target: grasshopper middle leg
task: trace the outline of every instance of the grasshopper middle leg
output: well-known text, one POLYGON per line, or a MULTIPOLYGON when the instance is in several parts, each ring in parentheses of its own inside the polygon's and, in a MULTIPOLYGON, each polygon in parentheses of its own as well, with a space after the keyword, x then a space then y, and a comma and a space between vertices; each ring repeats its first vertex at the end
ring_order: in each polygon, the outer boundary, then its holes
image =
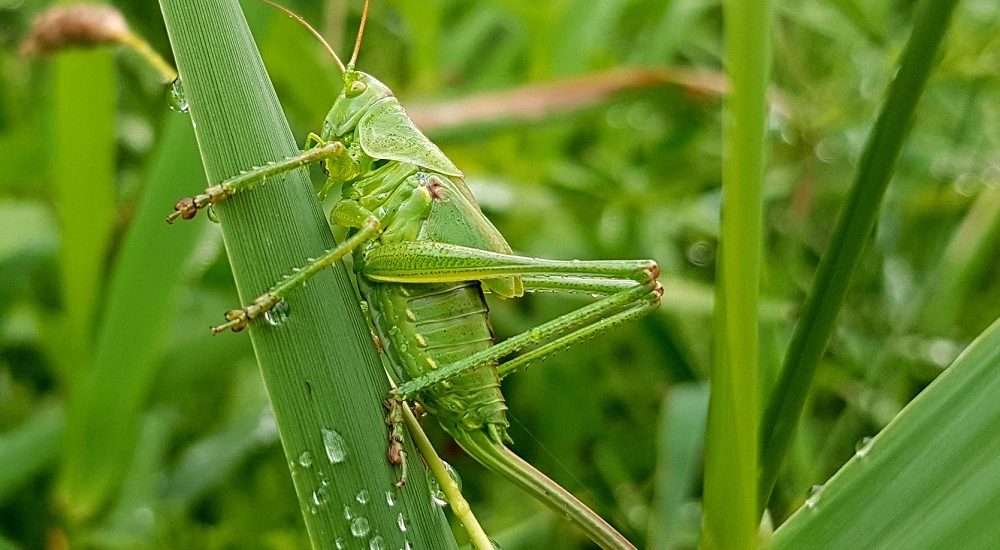
POLYGON ((369 216, 358 231, 342 243, 275 285, 268 291, 252 301, 250 305, 237 309, 233 309, 226 313, 227 322, 223 324, 212 328, 212 332, 216 334, 229 329, 235 332, 243 330, 250 322, 268 311, 283 299, 292 290, 300 286, 311 277, 338 261, 366 242, 376 237, 380 230, 380 224, 377 218, 373 216, 369 216))

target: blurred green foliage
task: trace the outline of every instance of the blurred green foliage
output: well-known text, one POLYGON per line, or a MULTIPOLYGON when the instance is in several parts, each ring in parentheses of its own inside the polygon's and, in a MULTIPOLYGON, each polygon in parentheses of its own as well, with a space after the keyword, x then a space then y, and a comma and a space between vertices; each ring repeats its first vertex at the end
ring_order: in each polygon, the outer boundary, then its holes
MULTIPOLYGON (((210 338, 206 329, 237 301, 216 228, 203 221, 169 229, 158 220, 170 210, 172 198, 199 190, 205 184, 184 114, 167 111, 167 90, 127 51, 80 73, 78 60, 34 61, 17 56, 17 45, 46 3, 0 0, 0 499, 0 536, 23 547, 98 547, 299 548, 307 538, 247 338, 233 335, 210 338), (60 488, 73 452, 97 453, 110 444, 123 454, 117 470, 93 472, 114 496, 81 517, 60 488), (87 396, 82 409, 114 411, 114 440, 104 443, 67 432, 80 408, 66 409, 70 394, 87 396), (115 361, 122 373, 135 373, 116 394, 87 394, 84 374, 99 360, 115 361), (76 157, 112 159, 113 171, 103 180, 76 157), (88 110, 110 109, 100 120, 105 130, 86 124, 88 110)), ((700 442, 711 353, 712 299, 720 197, 720 97, 693 85, 631 89, 602 102, 527 124, 512 118, 427 132, 465 172, 484 209, 519 253, 557 258, 657 258, 667 291, 660 312, 509 379, 505 385, 514 421, 515 450, 587 502, 642 545, 691 547, 700 525, 700 442)), ((874 237, 858 271, 771 507, 778 522, 854 453, 856 441, 878 431, 1000 313, 1000 133, 999 35, 994 31, 1000 8, 989 2, 962 3, 906 145, 874 237)), ((912 21, 913 2, 779 0, 773 38, 775 90, 766 178, 761 360, 765 393, 776 375, 791 329, 912 21)), ((383 79, 412 111, 475 94, 628 66, 721 69, 720 5, 699 0, 375 1, 358 67, 383 79)), ((317 129, 337 90, 338 72, 309 35, 265 6, 250 1, 245 7, 295 135, 317 129)), ((578 534, 516 489, 481 469, 437 433, 442 455, 462 473, 466 495, 484 525, 506 549, 582 547, 578 534)), ((584 302, 543 295, 491 304, 496 331, 505 338, 584 302)), ((360 2, 330 1, 287 4, 324 30, 340 53, 350 50, 360 2)), ((134 29, 165 55, 169 50, 156 2, 115 1, 134 29)))

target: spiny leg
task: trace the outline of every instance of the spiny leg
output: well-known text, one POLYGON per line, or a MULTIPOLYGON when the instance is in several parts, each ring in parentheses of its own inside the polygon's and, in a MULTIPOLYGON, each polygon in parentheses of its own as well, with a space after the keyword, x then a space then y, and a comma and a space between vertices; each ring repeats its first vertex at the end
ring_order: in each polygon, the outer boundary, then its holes
POLYGON ((527 290, 566 292, 584 292, 608 296, 598 301, 566 314, 473 355, 466 359, 440 368, 422 377, 402 384, 396 394, 403 396, 411 396, 435 384, 479 366, 493 363, 528 346, 541 345, 506 371, 511 372, 533 360, 549 355, 645 313, 657 306, 663 288, 656 281, 659 271, 655 263, 647 260, 631 261, 568 261, 548 260, 501 254, 443 243, 407 242, 383 246, 369 253, 362 268, 363 276, 375 280, 408 283, 447 282, 515 276, 522 276, 527 290))
POLYGON ((346 149, 342 143, 338 141, 327 143, 313 133, 306 140, 306 150, 294 156, 247 171, 208 188, 197 196, 181 198, 174 206, 174 212, 167 217, 166 221, 171 224, 178 219, 188 220, 194 218, 199 210, 209 205, 216 204, 237 193, 247 190, 271 177, 293 170, 313 162, 346 154, 346 149), (307 147, 314 141, 318 146, 312 148, 307 147))
POLYGON ((634 288, 613 295, 563 315, 474 354, 463 360, 440 367, 421 377, 406 382, 397 389, 398 394, 405 397, 414 395, 436 384, 481 366, 493 364, 505 357, 533 345, 539 346, 522 356, 514 359, 510 368, 499 367, 498 372, 503 371, 505 375, 525 366, 532 361, 546 357, 620 325, 624 322, 644 315, 656 307, 662 294, 662 286, 655 282, 651 287, 636 284, 634 288))
POLYGON ((370 215, 362 225, 361 229, 335 248, 328 251, 322 256, 284 279, 275 285, 267 292, 253 300, 251 304, 242 308, 231 310, 226 314, 227 323, 211 328, 214 334, 230 329, 235 332, 242 330, 254 319, 258 318, 277 304, 292 290, 300 286, 311 277, 338 261, 361 245, 377 236, 380 228, 380 223, 376 217, 370 215))
POLYGON ((580 328, 563 336, 559 337, 498 365, 497 374, 501 379, 531 364, 549 357, 561 351, 572 347, 598 335, 628 322, 645 316, 659 304, 655 300, 634 305, 624 310, 580 328))

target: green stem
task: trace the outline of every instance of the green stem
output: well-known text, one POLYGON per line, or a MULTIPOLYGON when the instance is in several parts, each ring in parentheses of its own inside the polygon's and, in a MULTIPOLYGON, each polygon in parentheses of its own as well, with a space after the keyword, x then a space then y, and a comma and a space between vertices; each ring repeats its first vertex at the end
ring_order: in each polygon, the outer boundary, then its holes
POLYGON ((721 228, 721 242, 716 309, 715 358, 711 381, 705 461, 703 547, 735 549, 754 547, 759 516, 756 509, 759 400, 758 378, 759 348, 758 320, 762 247, 762 191, 767 104, 766 95, 769 67, 769 36, 772 8, 768 1, 730 0, 724 3, 726 68, 732 88, 724 109, 723 206, 721 228))
POLYGON ((402 404, 404 421, 414 442, 429 470, 434 476, 445 495, 453 513, 462 523, 470 539, 473 546, 476 550, 493 550, 492 543, 475 516, 456 482, 449 473, 442 459, 440 458, 409 405, 404 401, 402 404))
MULTIPOLYGON (((439 509, 433 505, 423 471, 415 471, 403 489, 393 487, 398 475, 387 459, 387 431, 381 402, 390 390, 344 265, 336 264, 287 297, 289 316, 278 323, 255 322, 250 326, 250 336, 267 390, 313 548, 334 548, 340 545, 430 548, 455 548, 455 543, 439 509)), ((216 184, 244 169, 296 154, 296 146, 237 1, 161 0, 160 4, 183 83, 209 183, 216 184)), ((246 304, 298 265, 335 245, 305 170, 296 170, 216 206, 240 299, 246 304)))
POLYGON ((817 367, 834 330, 836 317, 843 304, 851 277, 865 249, 905 138, 912 124, 917 104, 938 55, 938 49, 953 13, 957 0, 925 0, 917 7, 914 28, 862 156, 851 188, 837 222, 829 245, 821 260, 812 286, 793 334, 778 381, 768 403, 761 427, 761 467, 759 507, 766 505, 802 410, 817 367))
POLYGON ((584 531, 591 540, 605 550, 635 550, 635 546, 602 518, 565 489, 508 449, 492 441, 484 430, 474 430, 452 435, 457 443, 478 462, 489 469, 521 487, 555 512, 584 531))

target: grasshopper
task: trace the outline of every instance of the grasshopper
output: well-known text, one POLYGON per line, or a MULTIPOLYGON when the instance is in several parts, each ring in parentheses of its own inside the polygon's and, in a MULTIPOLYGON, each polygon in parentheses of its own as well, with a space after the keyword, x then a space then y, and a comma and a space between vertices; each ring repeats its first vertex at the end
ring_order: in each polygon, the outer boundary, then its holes
MULTIPOLYGON (((652 311, 662 297, 658 266, 653 260, 565 261, 516 256, 502 235, 482 213, 459 168, 413 124, 389 88, 374 77, 355 68, 369 6, 366 0, 352 57, 346 66, 316 31, 299 16, 278 5, 319 39, 342 72, 344 87, 326 117, 320 134, 310 134, 301 154, 248 171, 176 203, 168 221, 193 218, 199 210, 253 187, 270 177, 318 161, 328 179, 319 194, 321 199, 338 186, 343 193, 330 212, 330 224, 348 229, 344 242, 302 267, 244 307, 227 311, 225 323, 213 328, 213 332, 239 331, 277 306, 314 275, 351 253, 355 276, 373 328, 396 377, 402 380, 389 399, 391 425, 400 421, 394 404, 413 399, 436 417, 445 431, 475 460, 518 485, 581 528, 596 544, 608 549, 634 548, 621 534, 567 491, 509 450, 508 422, 499 380, 525 366, 652 311), (484 292, 512 299, 531 291, 586 293, 599 300, 499 343, 495 342, 484 292)), ((398 443, 401 432, 392 427, 390 461, 403 462, 398 443)))

